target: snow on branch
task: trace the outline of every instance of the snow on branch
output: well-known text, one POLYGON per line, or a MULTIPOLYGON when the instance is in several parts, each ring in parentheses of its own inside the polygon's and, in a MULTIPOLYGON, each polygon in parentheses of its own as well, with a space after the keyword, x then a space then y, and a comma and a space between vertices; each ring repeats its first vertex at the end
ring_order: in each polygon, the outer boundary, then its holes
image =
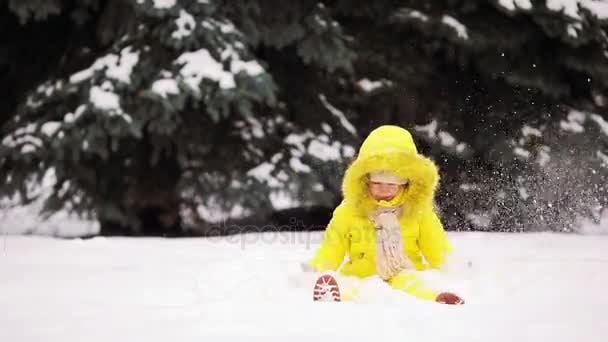
POLYGON ((567 16, 575 19, 582 20, 580 14, 582 8, 590 12, 591 14, 599 19, 608 19, 608 2, 603 0, 599 1, 593 0, 546 0, 546 7, 550 10, 557 12, 561 12, 567 16))
POLYGON ((223 64, 213 58, 207 49, 202 49, 192 52, 187 52, 181 55, 177 60, 178 63, 183 65, 180 72, 183 77, 185 82, 194 90, 198 90, 199 86, 203 79, 209 79, 219 83, 220 88, 225 89, 230 89, 236 86, 233 74, 223 69, 223 64))
POLYGON ((89 100, 93 105, 94 107, 107 113, 111 116, 119 116, 129 123, 132 121, 131 117, 125 113, 120 105, 120 99, 118 95, 111 90, 113 90, 109 82, 105 82, 102 87, 96 86, 91 87, 89 94, 89 100))
POLYGON ((181 8, 179 17, 175 21, 177 28, 172 34, 172 38, 177 39, 181 39, 187 36, 191 35, 192 31, 196 28, 196 22, 193 16, 189 13, 181 8))
POLYGON ((532 4, 530 0, 498 0, 498 4, 502 7, 510 11, 514 11, 519 9, 524 10, 529 10, 533 8, 532 4))
POLYGON ((467 40, 469 37, 467 29, 464 25, 454 18, 448 15, 443 15, 441 21, 446 25, 450 26, 457 33, 458 37, 462 39, 467 40))
POLYGON ((105 73, 106 77, 128 84, 130 83, 131 74, 135 65, 139 62, 139 51, 133 51, 131 47, 127 46, 121 50, 120 55, 112 53, 98 59, 88 68, 73 74, 69 79, 71 83, 79 83, 93 77, 94 73, 97 71, 105 69, 105 73))
POLYGON ((319 98, 327 110, 333 115, 337 117, 342 126, 353 135, 357 135, 356 129, 352 123, 350 123, 342 111, 341 111, 328 102, 327 97, 323 94, 319 94, 319 98))

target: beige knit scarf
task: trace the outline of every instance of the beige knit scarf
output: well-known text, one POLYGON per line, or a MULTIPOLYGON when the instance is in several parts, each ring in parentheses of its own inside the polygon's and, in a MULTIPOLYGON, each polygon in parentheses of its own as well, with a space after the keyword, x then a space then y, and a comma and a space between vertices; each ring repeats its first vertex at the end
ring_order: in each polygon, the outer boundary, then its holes
POLYGON ((410 260, 404 253, 401 229, 398 219, 402 211, 401 207, 379 207, 369 215, 376 228, 377 249, 376 258, 376 263, 377 273, 382 279, 387 280, 393 277, 405 269, 413 269, 413 264, 410 260))

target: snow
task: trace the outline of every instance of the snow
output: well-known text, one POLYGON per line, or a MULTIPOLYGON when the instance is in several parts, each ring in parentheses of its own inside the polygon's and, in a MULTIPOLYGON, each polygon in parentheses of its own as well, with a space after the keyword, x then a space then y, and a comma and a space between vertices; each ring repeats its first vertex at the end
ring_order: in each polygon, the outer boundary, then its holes
POLYGON ((479 228, 487 228, 490 226, 491 222, 491 217, 484 213, 470 213, 466 215, 466 217, 473 225, 479 228))
POLYGON ((418 19, 422 21, 428 21, 429 17, 421 12, 416 10, 410 10, 407 15, 412 18, 414 18, 418 19))
POLYGON ((196 26, 196 23, 193 16, 189 13, 181 8, 179 17, 176 20, 177 29, 172 33, 172 37, 176 39, 181 39, 190 35, 196 26))
POLYGON ((342 148, 342 152, 343 156, 347 158, 351 158, 354 157, 355 153, 356 153, 355 148, 349 145, 343 145, 342 148))
POLYGON ((573 109, 571 109, 568 115, 568 121, 562 120, 560 123, 560 127, 564 130, 576 133, 581 133, 585 131, 583 125, 588 117, 594 122, 595 122, 603 133, 608 136, 608 122, 600 115, 591 113, 589 114, 573 109))
POLYGON ((87 107, 86 105, 81 105, 76 109, 75 113, 70 112, 66 113, 63 119, 65 123, 71 124, 78 120, 78 119, 85 111, 87 107))
POLYGON ((153 0, 154 2, 154 7, 161 9, 167 9, 172 7, 176 5, 176 0, 153 0))
POLYGON ((284 170, 280 170, 277 174, 277 176, 276 176, 278 180, 285 182, 289 180, 289 176, 287 174, 284 170))
POLYGON ((313 17, 313 18, 322 28, 326 28, 328 25, 326 20, 322 19, 319 15, 320 14, 315 14, 313 17))
POLYGON ((591 114, 590 117, 594 122, 596 122, 599 127, 606 136, 608 136, 608 123, 604 118, 597 114, 591 114))
POLYGON ((152 91, 162 96, 162 97, 166 97, 170 94, 174 95, 179 94, 179 88, 177 82, 173 79, 161 79, 154 82, 151 87, 152 91))
POLYGON ((525 200, 529 198, 530 196, 526 188, 521 186, 519 187, 518 188, 518 192, 520 196, 521 199, 525 200))
POLYGON ((61 126, 61 123, 56 121, 50 121, 43 124, 40 129, 42 133, 49 137, 53 135, 58 131, 61 126))
POLYGON ((37 124, 35 123, 30 123, 23 127, 16 129, 13 135, 20 136, 25 136, 30 134, 34 134, 37 130, 37 124))
POLYGON ((259 120, 252 116, 247 116, 246 119, 249 124, 245 129, 245 123, 241 121, 240 126, 241 124, 241 134, 245 140, 249 140, 252 135, 257 138, 263 138, 265 135, 264 131, 264 127, 259 120))
POLYGON ((571 121, 576 121, 582 123, 584 122, 586 115, 586 114, 580 111, 573 109, 571 109, 568 115, 568 119, 571 121))
POLYGON ((290 160, 290 168, 296 172, 308 173, 311 172, 311 168, 307 165, 303 163, 302 162, 299 158, 293 157, 290 160))
POLYGON ((201 25, 205 28, 210 30, 214 30, 216 27, 212 24, 210 20, 205 20, 201 22, 201 25))
POLYGON ((224 70, 222 63, 212 57, 208 50, 202 49, 192 52, 187 52, 183 54, 177 59, 177 63, 183 65, 180 72, 184 80, 193 90, 198 91, 200 83, 203 79, 209 79, 219 83, 220 88, 225 89, 231 89, 236 87, 234 75, 243 71, 250 76, 257 76, 265 71, 263 68, 256 60, 246 61, 241 60, 239 55, 232 47, 228 47, 222 53, 222 60, 230 59, 230 71, 224 70))
MULTIPOLYGON (((214 229, 222 229, 221 225, 228 219, 237 219, 251 214, 251 211, 244 208, 240 205, 238 203, 231 206, 227 209, 224 205, 224 201, 214 194, 205 199, 204 204, 197 205, 196 210, 202 219, 212 224, 217 224, 211 228, 214 229)), ((236 184, 231 184, 231 187, 235 187, 236 184)))
POLYGON ((458 143, 456 146, 456 150, 458 153, 462 153, 467 149, 468 145, 465 143, 458 143))
POLYGON ((311 131, 307 131, 299 134, 295 133, 291 133, 284 139, 284 143, 291 146, 290 151, 293 156, 299 157, 303 156, 306 150, 305 143, 308 140, 314 138, 314 136, 311 131))
POLYGON ((58 211, 46 219, 42 218, 39 214, 43 207, 45 201, 51 194, 56 182, 56 177, 53 169, 50 169, 43 175, 41 183, 33 182, 27 184, 28 196, 34 197, 40 196, 28 205, 16 206, 18 197, 0 200, 0 235, 5 236, 9 234, 26 234, 45 235, 67 237, 72 237, 96 234, 99 232, 99 225, 97 221, 93 221, 81 218, 64 210, 58 211))
POLYGON ((457 20, 454 18, 448 15, 443 15, 442 18, 442 23, 443 23, 453 28, 461 39, 467 40, 469 38, 467 30, 467 28, 457 20))
POLYGON ((218 24, 219 22, 220 31, 225 34, 230 33, 232 33, 236 31, 236 28, 232 22, 225 20, 227 21, 219 21, 218 24))
MULTIPOLYGON (((61 80, 57 80, 54 84, 51 82, 46 82, 42 84, 37 87, 36 92, 39 94, 43 94, 47 97, 51 97, 53 93, 58 90, 61 90, 63 86, 63 81, 61 80)), ((28 105, 35 107, 39 106, 39 103, 36 103, 30 96, 28 99, 28 105)))
POLYGON ((562 130, 569 131, 575 133, 581 133, 584 131, 584 127, 581 125, 585 123, 586 115, 579 111, 575 110, 571 110, 567 117, 569 121, 561 120, 560 122, 560 126, 562 130))
POLYGON ((464 191, 479 191, 480 189, 478 185, 473 183, 469 184, 470 183, 461 183, 459 187, 459 189, 460 189, 464 191))
POLYGON ((608 3, 604 0, 546 0, 546 5, 549 10, 558 12, 562 12, 569 17, 580 20, 581 18, 579 11, 579 7, 586 9, 593 15, 600 19, 604 19, 608 18, 608 3))
POLYGON ((415 125, 413 129, 423 135, 429 140, 434 143, 438 142, 449 151, 459 153, 459 154, 465 152, 469 146, 463 142, 459 142, 453 135, 446 131, 440 130, 438 128, 438 121, 434 119, 425 125, 415 125))
POLYGON ((283 157, 283 153, 279 152, 280 153, 275 153, 271 158, 271 160, 270 160, 272 164, 277 164, 283 157))
POLYGON ((530 0, 498 0, 499 5, 506 9, 510 11, 513 11, 517 9, 528 10, 532 9, 533 6, 530 0))
POLYGON ((352 123, 350 123, 342 111, 341 111, 328 102, 327 97, 323 94, 319 94, 319 98, 326 109, 328 109, 331 114, 338 118, 339 121, 344 128, 353 135, 356 136, 357 134, 356 129, 352 123))
POLYGON ((128 84, 130 81, 131 74, 134 67, 139 62, 139 52, 133 51, 130 46, 122 49, 119 56, 115 54, 109 54, 96 60, 90 67, 74 74, 70 78, 70 83, 79 83, 92 77, 96 71, 104 69, 106 77, 128 84))
POLYGON ((20 152, 22 153, 20 154, 25 154, 29 153, 34 152, 36 151, 36 147, 35 145, 27 144, 22 146, 20 152))
POLYGON ((318 140, 314 139, 310 143, 308 147, 308 153, 313 156, 323 161, 340 160, 341 156, 340 152, 341 144, 336 141, 332 144, 324 143, 318 140))
POLYGON ((550 154, 551 149, 549 146, 543 145, 538 148, 537 163, 541 166, 545 166, 551 159, 549 152, 550 154))
POLYGON ((368 93, 380 88, 381 88, 385 85, 384 84, 383 80, 371 81, 367 78, 363 78, 357 82, 358 85, 363 91, 368 93))
POLYGON ((608 18, 608 2, 605 0, 600 0, 598 1, 585 1, 584 6, 586 8, 594 15, 598 18, 600 19, 604 19, 608 18))
POLYGON ((124 113, 120 105, 120 101, 119 96, 111 91, 98 86, 93 86, 90 90, 89 99, 93 106, 103 111, 106 111, 111 116, 117 115, 124 119, 125 121, 130 123, 132 120, 128 114, 124 113))
POLYGON ((12 133, 4 137, 2 141, 2 144, 8 147, 14 147, 25 144, 22 148, 26 148, 26 152, 30 152, 37 147, 41 147, 43 144, 42 140, 34 135, 37 130, 37 124, 28 124, 26 127, 19 128, 12 133))
POLYGON ((248 116, 246 119, 248 123, 249 121, 251 132, 255 138, 263 138, 265 135, 263 126, 256 118, 252 116, 248 116))
MULTIPOLYGON (((608 97, 607 97, 603 95, 598 92, 592 92, 592 95, 594 103, 599 107, 605 107, 607 104, 608 106, 608 97)), ((604 54, 605 58, 608 54, 608 51, 605 51, 604 54)), ((590 77, 588 80, 589 80, 590 83, 590 77)))
POLYGON ((189 85, 193 90, 198 91, 201 81, 206 78, 218 82, 220 87, 223 89, 230 89, 236 87, 234 76, 229 72, 223 69, 223 65, 212 57, 208 50, 204 49, 201 49, 196 51, 183 53, 177 60, 177 63, 181 64, 182 66, 180 73, 184 78, 185 83, 189 85))
MULTIPOLYGON (((246 61, 241 60, 239 53, 231 46, 228 46, 222 51, 221 56, 222 60, 226 60, 230 59, 230 70, 233 74, 237 74, 243 72, 250 76, 257 76, 265 72, 264 68, 260 65, 258 61, 254 60, 246 61)), ((227 25, 225 24, 219 24, 222 25, 227 25)), ((234 27, 231 23, 232 27, 234 27)))
POLYGON ((106 238, 63 240, 35 237, 5 236, 0 241, 0 264, 3 280, 0 284, 0 306, 8 309, 0 311, 1 336, 4 341, 124 341, 144 339, 148 341, 299 341, 329 340, 368 341, 381 338, 385 341, 553 341, 604 342, 608 322, 604 319, 608 298, 605 294, 605 285, 608 281, 608 236, 548 234, 448 233, 456 252, 442 275, 432 271, 421 274, 427 283, 457 292, 466 299, 466 305, 455 307, 421 301, 391 289, 375 277, 359 282, 360 294, 354 302, 328 303, 311 302, 311 290, 315 275, 302 273, 298 264, 310 257, 320 241, 321 233, 295 233, 287 232, 243 235, 208 239, 106 238))
POLYGON ((249 170, 247 173, 248 176, 256 178, 259 182, 267 183, 271 187, 279 187, 281 184, 272 174, 275 168, 275 166, 267 162, 265 162, 249 170))
POLYGON ((514 154, 518 156, 522 157, 526 159, 530 157, 531 153, 528 151, 520 147, 515 147, 513 150, 514 154))
POLYGON ((574 0, 546 0, 546 4, 547 8, 553 11, 562 12, 566 15, 575 18, 580 18, 578 14, 578 1, 574 0))
POLYGON ((426 125, 418 125, 414 126, 415 130, 422 133, 426 133, 427 137, 430 139, 435 139, 436 137, 438 125, 437 119, 436 121, 435 119, 426 125))
POLYGON ((596 151, 597 153, 597 157, 601 160, 602 164, 602 166, 607 167, 608 167, 608 155, 605 154, 600 151, 596 151))
POLYGON ((447 132, 443 131, 440 131, 438 134, 440 141, 441 145, 448 147, 456 144, 456 140, 452 135, 447 132))
POLYGON ((581 29, 582 31, 582 25, 581 27, 580 23, 575 23, 579 25, 572 24, 568 24, 567 27, 567 29, 568 35, 574 37, 572 38, 576 38, 578 37, 578 33, 581 29))
POLYGON ((522 128, 522 135, 523 133, 524 137, 533 136, 542 137, 542 132, 538 129, 528 125, 524 125, 522 128))
POLYGON ((304 148, 303 143, 313 135, 308 132, 304 133, 306 134, 302 134, 290 133, 284 140, 285 143, 296 146, 302 149, 304 148))
POLYGON ((248 61, 244 61, 237 59, 233 59, 231 62, 231 69, 232 73, 236 74, 241 72, 245 72, 248 76, 256 76, 261 74, 265 72, 264 68, 258 62, 254 60, 248 61))
POLYGON ((282 210, 301 206, 301 202, 295 198, 289 193, 285 191, 274 191, 270 193, 269 198, 271 202, 272 206, 275 210, 282 210))

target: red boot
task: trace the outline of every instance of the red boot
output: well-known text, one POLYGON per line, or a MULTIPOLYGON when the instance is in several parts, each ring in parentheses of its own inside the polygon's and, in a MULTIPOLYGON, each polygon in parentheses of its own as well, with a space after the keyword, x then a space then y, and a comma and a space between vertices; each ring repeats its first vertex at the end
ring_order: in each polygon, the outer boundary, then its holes
POLYGON ((313 301, 332 301, 339 302, 341 299, 339 288, 336 279, 332 275, 326 274, 318 278, 315 284, 313 292, 313 301))
POLYGON ((444 292, 439 294, 436 298, 436 302, 443 304, 454 305, 460 305, 464 304, 464 300, 455 294, 448 292, 444 292))

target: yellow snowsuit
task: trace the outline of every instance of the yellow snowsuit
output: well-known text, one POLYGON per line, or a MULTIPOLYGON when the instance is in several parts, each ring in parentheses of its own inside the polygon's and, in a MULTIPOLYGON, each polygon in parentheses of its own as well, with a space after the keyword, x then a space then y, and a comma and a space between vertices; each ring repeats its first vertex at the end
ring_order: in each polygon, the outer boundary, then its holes
MULTIPOLYGON (((433 203, 434 194, 439 180, 438 169, 432 161, 419 154, 412 137, 408 131, 397 126, 381 126, 370 133, 362 145, 356 158, 346 171, 342 185, 343 201, 334 211, 333 216, 326 229, 322 243, 310 263, 317 271, 336 270, 340 268, 340 274, 361 277, 376 275, 376 238, 375 227, 368 216, 378 205, 401 206, 403 210, 399 220, 403 241, 404 252, 413 263, 416 269, 439 268, 451 248, 440 220, 434 210, 433 203), (367 186, 367 174, 377 171, 388 171, 408 181, 402 192, 389 202, 375 200, 370 196, 367 186), (344 258, 347 253, 349 258, 344 263, 344 258)), ((414 272, 403 271, 387 281, 391 286, 423 299, 435 300, 437 293, 423 285, 414 272)))

